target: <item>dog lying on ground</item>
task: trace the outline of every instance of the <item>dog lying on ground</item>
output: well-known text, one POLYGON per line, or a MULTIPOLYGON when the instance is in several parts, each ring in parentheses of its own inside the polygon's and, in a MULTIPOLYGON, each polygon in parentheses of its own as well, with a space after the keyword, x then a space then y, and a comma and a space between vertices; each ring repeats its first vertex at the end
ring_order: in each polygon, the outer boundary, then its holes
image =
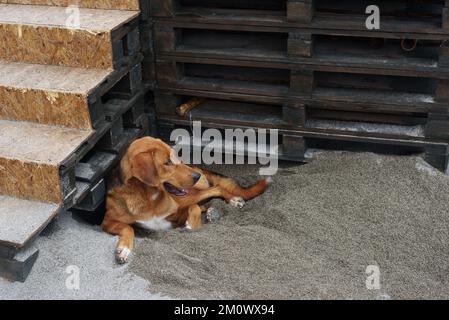
POLYGON ((213 198, 222 198, 230 204, 237 207, 243 207, 246 201, 253 199, 264 193, 269 184, 269 179, 263 180, 248 188, 242 188, 233 180, 201 169, 188 166, 179 161, 172 149, 160 140, 149 137, 145 137, 132 143, 120 164, 121 170, 122 184, 109 191, 107 199, 105 219, 102 224, 103 231, 120 237, 115 251, 117 263, 126 263, 133 249, 134 241, 134 225, 153 230, 167 230, 172 228, 183 227, 193 230, 201 228, 202 224, 202 214, 206 209, 200 203, 213 198))

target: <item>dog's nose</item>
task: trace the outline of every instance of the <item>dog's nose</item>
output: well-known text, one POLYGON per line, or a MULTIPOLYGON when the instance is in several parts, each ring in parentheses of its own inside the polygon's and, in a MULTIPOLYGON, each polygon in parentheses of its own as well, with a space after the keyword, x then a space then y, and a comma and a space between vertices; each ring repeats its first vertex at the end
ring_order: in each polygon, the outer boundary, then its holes
POLYGON ((201 174, 199 173, 193 173, 192 176, 194 184, 196 184, 201 178, 201 174))

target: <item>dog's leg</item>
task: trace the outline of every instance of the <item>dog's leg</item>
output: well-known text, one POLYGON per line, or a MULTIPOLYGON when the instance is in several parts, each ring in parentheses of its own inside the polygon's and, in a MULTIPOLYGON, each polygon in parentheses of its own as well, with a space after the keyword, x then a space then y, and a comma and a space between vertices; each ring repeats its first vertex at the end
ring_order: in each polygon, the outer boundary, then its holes
POLYGON ((102 225, 104 231, 114 235, 118 235, 120 238, 118 242, 115 254, 118 263, 123 264, 127 262, 131 253, 133 249, 134 243, 134 230, 131 226, 124 223, 108 219, 105 219, 102 225))
MULTIPOLYGON (((231 193, 225 188, 221 185, 217 186, 220 190, 220 194, 221 192, 220 198, 223 198, 227 203, 236 208, 242 209, 246 204, 246 203, 245 199, 241 196, 236 195, 231 193)), ((234 183, 231 179, 227 179, 233 182, 234 183)))
POLYGON ((246 203, 246 201, 251 200, 263 194, 271 183, 273 179, 269 178, 259 181, 250 187, 246 188, 241 187, 236 181, 230 178, 222 176, 218 174, 213 173, 206 170, 202 170, 202 172, 210 182, 212 185, 217 186, 221 188, 222 197, 231 205, 238 208, 242 208, 246 203))
POLYGON ((188 216, 186 224, 186 229, 195 230, 199 230, 202 226, 202 215, 201 217, 202 212, 201 207, 197 205, 193 205, 188 208, 188 216))
POLYGON ((181 199, 177 200, 177 201, 180 206, 180 207, 185 208, 195 205, 204 201, 207 200, 214 198, 222 198, 223 194, 221 188, 217 187, 213 187, 205 190, 196 190, 189 195, 191 196, 184 198, 186 199, 181 199))

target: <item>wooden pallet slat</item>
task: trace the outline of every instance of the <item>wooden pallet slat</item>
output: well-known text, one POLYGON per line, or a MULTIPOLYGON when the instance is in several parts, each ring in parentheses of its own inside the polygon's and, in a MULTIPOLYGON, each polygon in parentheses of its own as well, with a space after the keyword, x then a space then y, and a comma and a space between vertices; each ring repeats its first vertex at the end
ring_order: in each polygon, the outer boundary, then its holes
POLYGON ((373 35, 342 34, 338 31, 326 33, 321 33, 317 30, 281 30, 274 28, 270 30, 256 28, 250 31, 246 30, 228 30, 222 26, 206 28, 201 24, 189 25, 163 21, 155 23, 155 49, 159 56, 170 55, 211 59, 219 62, 229 60, 240 60, 245 63, 272 65, 281 65, 285 68, 293 68, 303 64, 330 70, 337 67, 359 69, 363 72, 372 72, 414 76, 431 76, 447 78, 449 74, 449 70, 447 66, 448 52, 446 48, 447 39, 431 40, 420 38, 408 38, 404 35, 395 37, 390 34, 380 37, 373 35), (412 50, 403 47, 407 40, 417 47, 412 50))
POLYGON ((342 72, 326 72, 315 70, 311 67, 305 67, 292 69, 268 68, 210 64, 201 64, 194 60, 184 58, 180 59, 158 59, 157 64, 158 80, 160 88, 167 89, 178 89, 202 91, 210 91, 217 96, 220 92, 230 94, 239 93, 243 94, 264 96, 273 100, 280 99, 297 101, 305 104, 318 106, 324 104, 339 105, 357 108, 357 105, 373 105, 377 105, 378 110, 390 110, 400 112, 446 112, 448 106, 446 102, 447 86, 447 80, 419 77, 412 77, 342 72))
MULTIPOLYGON (((447 142, 441 142, 428 141, 421 137, 410 137, 388 134, 378 134, 358 132, 346 132, 338 130, 324 130, 309 128, 288 129, 277 126, 273 126, 272 128, 280 129, 279 133, 281 138, 279 159, 298 161, 304 161, 304 155, 303 150, 310 148, 326 148, 339 149, 340 144, 347 147, 351 150, 376 151, 381 151, 400 154, 424 153, 426 161, 443 172, 447 172, 449 155, 447 142), (291 145, 286 147, 283 143, 285 135, 291 145), (291 150, 286 152, 282 150, 291 150)), ((189 129, 191 125, 190 119, 188 120, 165 116, 161 116, 159 124, 162 138, 169 142, 171 132, 176 128, 180 127, 189 129)), ((202 123, 203 129, 211 128, 220 129, 228 129, 237 128, 241 129, 254 128, 254 124, 238 122, 216 121, 203 119, 202 123)), ((267 126, 258 126, 261 128, 267 128, 267 126)))
POLYGON ((159 118, 165 118, 173 120, 177 117, 181 121, 190 121, 200 120, 207 123, 214 119, 215 124, 228 124, 236 126, 251 126, 265 128, 276 128, 286 130, 295 130, 320 133, 331 132, 346 135, 362 134, 361 142, 365 140, 370 143, 375 136, 379 143, 386 141, 390 142, 396 139, 410 142, 410 146, 414 146, 417 140, 421 146, 434 141, 443 141, 443 146, 449 128, 447 120, 436 115, 414 114, 375 113, 348 111, 334 111, 330 109, 322 109, 310 108, 306 105, 298 104, 288 104, 266 105, 266 100, 263 104, 259 104, 229 100, 215 100, 211 98, 206 98, 204 103, 190 112, 186 119, 177 116, 175 110, 182 103, 190 100, 193 96, 177 95, 168 91, 156 92, 156 96, 159 118))
POLYGON ((366 1, 344 1, 310 0, 258 1, 230 2, 226 0, 209 2, 205 1, 163 0, 152 1, 152 14, 155 19, 163 20, 170 19, 181 22, 229 25, 244 26, 285 27, 296 27, 333 30, 355 31, 368 33, 373 32, 380 34, 392 33, 429 34, 440 35, 447 34, 447 2, 443 0, 428 2, 424 0, 419 1, 381 1, 377 3, 383 16, 382 30, 377 31, 367 30, 365 22, 367 16, 365 12, 367 7, 373 3, 366 1), (348 16, 351 19, 343 19, 348 16))

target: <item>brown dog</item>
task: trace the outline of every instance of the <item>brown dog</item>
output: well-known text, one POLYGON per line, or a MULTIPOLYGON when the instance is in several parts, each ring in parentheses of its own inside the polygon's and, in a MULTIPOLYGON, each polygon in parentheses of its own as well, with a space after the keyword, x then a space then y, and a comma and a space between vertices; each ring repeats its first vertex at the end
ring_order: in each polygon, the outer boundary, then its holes
POLYGON ((187 166, 179 161, 171 148, 160 140, 149 137, 145 137, 132 143, 121 162, 122 185, 112 189, 108 194, 105 218, 102 227, 104 231, 120 237, 116 251, 116 258, 119 263, 126 263, 134 245, 134 230, 131 225, 137 225, 154 230, 169 229, 175 227, 184 227, 195 230, 202 226, 201 214, 205 209, 198 204, 212 198, 222 198, 232 205, 242 208, 246 201, 250 200, 264 193, 269 183, 268 179, 260 181, 250 188, 243 188, 231 179, 219 176, 203 170, 187 166))

